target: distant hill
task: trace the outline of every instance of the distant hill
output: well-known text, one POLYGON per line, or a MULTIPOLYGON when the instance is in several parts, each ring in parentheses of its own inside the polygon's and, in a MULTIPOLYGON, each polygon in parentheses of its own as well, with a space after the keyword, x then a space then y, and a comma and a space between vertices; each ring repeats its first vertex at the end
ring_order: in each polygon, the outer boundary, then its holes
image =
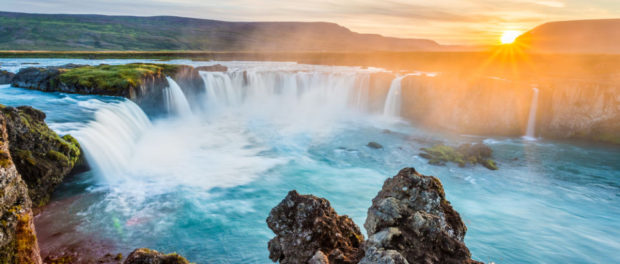
POLYGON ((189 50, 234 51, 244 50, 253 51, 374 51, 379 50, 402 51, 427 51, 441 49, 440 45, 431 40, 421 39, 400 39, 371 34, 359 34, 337 24, 320 22, 230 22, 167 16, 145 17, 121 16, 32 14, 0 12, 0 50, 189 50))
POLYGON ((516 42, 521 44, 531 51, 557 53, 620 53, 620 19, 603 19, 599 20, 582 20, 551 22, 543 24, 529 31, 517 38, 516 42))

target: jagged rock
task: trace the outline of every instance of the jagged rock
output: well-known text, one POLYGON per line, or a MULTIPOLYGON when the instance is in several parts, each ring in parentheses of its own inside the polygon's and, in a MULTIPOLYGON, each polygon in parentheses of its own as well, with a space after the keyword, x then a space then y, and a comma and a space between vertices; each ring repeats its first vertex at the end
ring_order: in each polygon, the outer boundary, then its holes
POLYGON ((436 145, 431 148, 420 148, 424 152, 419 154, 422 157, 429 160, 429 164, 438 165, 444 165, 448 162, 456 162, 461 168, 469 164, 480 164, 491 170, 498 170, 497 166, 491 158, 492 154, 492 149, 483 143, 476 143, 474 144, 466 143, 460 145, 456 148, 441 144, 436 145))
POLYGON ((69 174, 81 155, 79 145, 75 139, 69 135, 61 137, 49 128, 44 121, 46 114, 29 106, 7 107, 0 105, 0 115, 5 118, 8 135, 9 147, 12 159, 19 173, 28 186, 28 193, 33 203, 36 207, 46 204, 56 185, 62 182, 65 176, 69 174))
POLYGON ((127 258, 123 263, 126 264, 190 264, 187 260, 181 256, 175 253, 167 254, 163 254, 157 251, 145 248, 140 248, 133 251, 127 258))
POLYGON ((376 142, 369 142, 367 145, 367 147, 375 149, 382 149, 383 147, 382 145, 376 142))
POLYGON ((368 209, 368 216, 364 225, 368 233, 369 238, 365 246, 365 255, 360 263, 477 263, 471 259, 471 255, 464 243, 466 228, 459 215, 445 198, 444 191, 440 181, 435 177, 421 175, 412 168, 405 168, 395 176, 386 180, 381 190, 373 200, 372 206, 368 209))
POLYGON ((0 84, 10 84, 15 75, 14 73, 6 71, 7 70, 0 70, 0 84))
POLYGON ((196 67, 196 70, 200 71, 215 72, 224 72, 228 71, 228 69, 227 67, 220 64, 215 64, 217 65, 206 66, 202 66, 196 67))
POLYGON ((275 207, 271 211, 267 221, 268 226, 277 235, 269 243, 270 259, 275 262, 286 263, 357 263, 363 254, 362 246, 364 239, 359 229, 347 215, 339 216, 327 200, 310 195, 300 195, 294 189, 275 207))
POLYGON ((26 186, 12 161, 9 149, 9 138, 6 127, 8 120, 0 113, 0 224, 0 261, 3 263, 30 263, 41 264, 41 259, 36 238, 31 207, 31 202, 28 196, 28 191, 26 186))

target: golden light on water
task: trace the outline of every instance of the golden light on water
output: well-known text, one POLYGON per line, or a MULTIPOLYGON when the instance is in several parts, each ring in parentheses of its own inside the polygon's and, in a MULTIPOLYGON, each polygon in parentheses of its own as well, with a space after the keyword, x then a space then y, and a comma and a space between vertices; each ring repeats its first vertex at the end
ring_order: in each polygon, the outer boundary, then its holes
POLYGON ((513 43, 516 39, 516 38, 520 36, 522 32, 521 31, 509 30, 508 31, 504 31, 500 39, 501 44, 509 44, 513 43))

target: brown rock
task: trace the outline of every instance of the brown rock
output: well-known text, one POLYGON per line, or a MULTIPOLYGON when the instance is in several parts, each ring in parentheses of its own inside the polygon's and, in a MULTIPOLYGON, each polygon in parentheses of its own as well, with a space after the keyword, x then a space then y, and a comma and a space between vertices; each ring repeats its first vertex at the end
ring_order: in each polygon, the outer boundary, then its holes
POLYGON ((326 199, 316 197, 312 195, 300 195, 294 190, 289 192, 285 199, 271 210, 267 223, 269 227, 276 235, 268 244, 271 261, 283 263, 338 263, 357 263, 363 255, 362 245, 365 240, 359 229, 347 215, 339 216, 326 199))
POLYGON ((127 258, 123 263, 126 264, 190 264, 187 260, 181 256, 175 253, 167 254, 163 254, 157 251, 145 248, 140 248, 133 251, 127 258))

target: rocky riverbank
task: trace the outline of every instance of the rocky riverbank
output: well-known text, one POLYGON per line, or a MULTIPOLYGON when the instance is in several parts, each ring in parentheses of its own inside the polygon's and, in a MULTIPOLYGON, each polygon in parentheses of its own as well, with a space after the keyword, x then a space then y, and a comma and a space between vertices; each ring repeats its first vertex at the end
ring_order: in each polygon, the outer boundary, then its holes
POLYGON ((467 229, 459 215, 445 198, 445 194, 440 181, 432 176, 421 175, 412 168, 405 168, 395 176, 386 180, 381 190, 373 200, 364 226, 368 233, 368 241, 364 239, 355 223, 346 216, 339 216, 326 199, 320 198, 310 195, 301 195, 292 190, 280 204, 273 208, 267 220, 268 227, 277 235, 269 243, 270 258, 275 262, 286 263, 311 263, 315 264, 342 263, 383 263, 387 264, 424 263, 481 263, 471 259, 471 254, 464 243, 464 239, 467 229))

